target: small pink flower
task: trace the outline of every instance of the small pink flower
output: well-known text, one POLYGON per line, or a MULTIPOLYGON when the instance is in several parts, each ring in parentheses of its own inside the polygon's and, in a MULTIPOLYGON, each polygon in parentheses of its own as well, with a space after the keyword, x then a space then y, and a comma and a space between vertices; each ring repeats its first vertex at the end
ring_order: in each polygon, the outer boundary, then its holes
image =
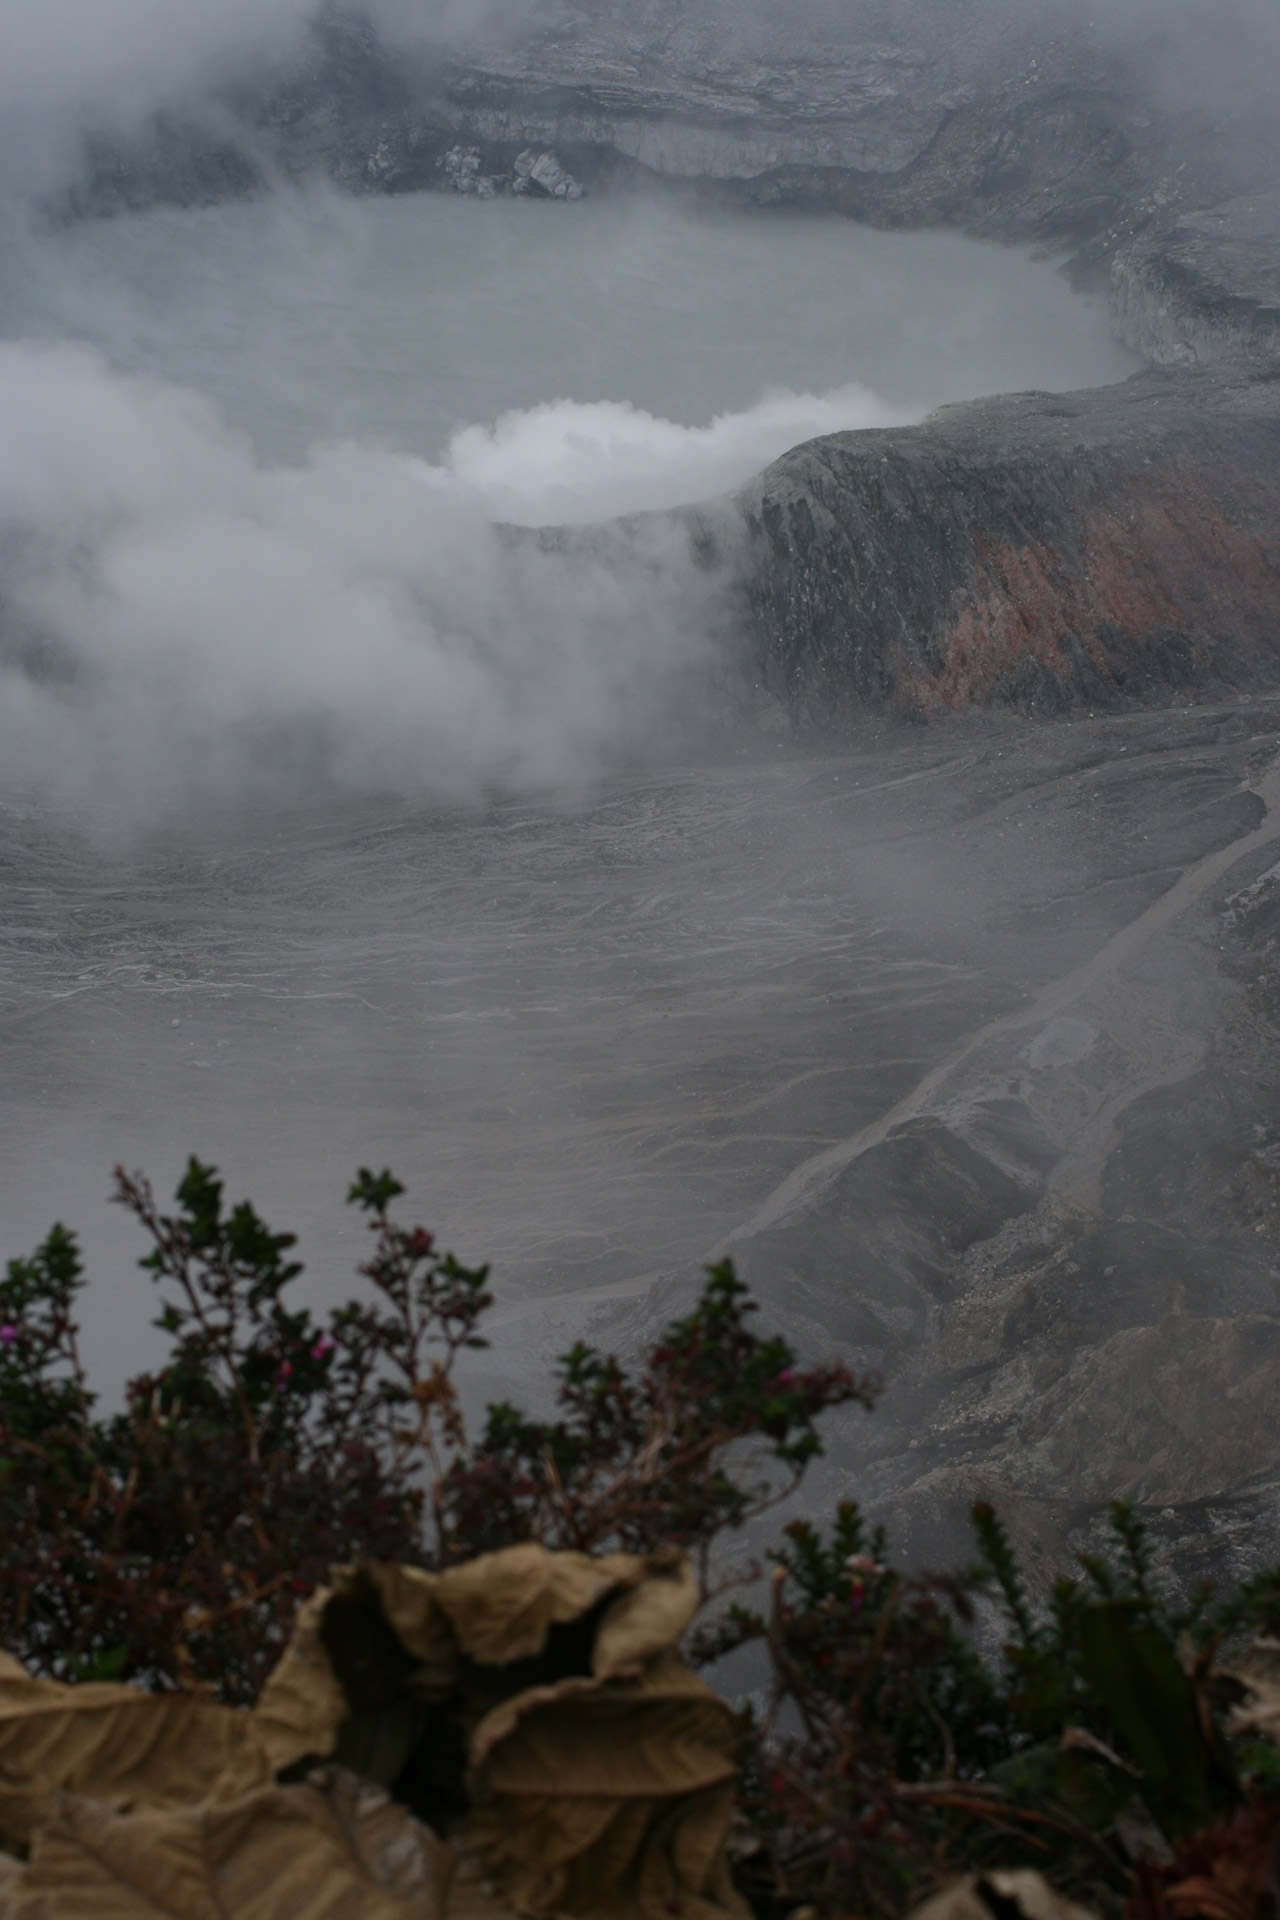
POLYGON ((335 1350, 337 1344, 328 1334, 321 1334, 310 1350, 311 1358, 317 1361, 321 1360, 329 1353, 335 1350))
POLYGON ((786 1367, 780 1371, 776 1377, 775 1384, 788 1385, 792 1383, 796 1377, 795 1369, 791 1367, 786 1367))
POLYGON ((0 1346, 8 1346, 14 1343, 18 1337, 18 1330, 16 1326, 8 1323, 0 1326, 0 1346))
POLYGON ((287 1381, 292 1375, 293 1369, 291 1363, 287 1360, 280 1363, 278 1370, 277 1378, 281 1381, 287 1381))

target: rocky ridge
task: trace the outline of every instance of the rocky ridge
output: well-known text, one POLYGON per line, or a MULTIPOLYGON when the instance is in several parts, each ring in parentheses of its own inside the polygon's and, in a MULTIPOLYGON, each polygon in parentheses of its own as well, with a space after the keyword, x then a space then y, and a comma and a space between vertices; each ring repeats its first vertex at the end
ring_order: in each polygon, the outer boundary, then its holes
POLYGON ((350 191, 411 191, 445 184, 443 157, 454 148, 477 150, 482 174, 508 179, 522 150, 551 151, 587 183, 645 179, 763 205, 819 206, 888 225, 949 221, 997 236, 1089 248, 1089 265, 1105 264, 1118 242, 1164 210, 1210 203, 1241 183, 1208 132, 1181 120, 1175 130, 1080 30, 1046 32, 1032 11, 981 0, 940 9, 928 0, 837 8, 808 0, 783 14, 703 0, 644 0, 644 4, 542 0, 487 37, 449 46, 388 47, 360 14, 331 7, 318 21, 300 63, 265 87, 243 86, 209 114, 170 112, 131 147, 101 139, 91 146, 73 204, 86 211, 248 191, 277 171, 297 175, 318 168, 350 191))
POLYGON ((1187 375, 1153 371, 1111 388, 1065 395, 1030 394, 950 406, 916 428, 828 436, 784 455, 740 496, 755 551, 751 593, 762 685, 813 719, 877 707, 924 717, 941 709, 1008 704, 1043 713, 1169 696, 1177 688, 1221 689, 1267 683, 1280 669, 1280 386, 1263 375, 1203 370, 1187 375))
MULTIPOLYGON (((824 1292, 858 1350, 885 1367, 891 1386, 876 1421, 841 1435, 833 1480, 849 1473, 893 1522, 911 1558, 960 1552, 969 1503, 992 1498, 1010 1517, 1046 1579, 1093 1539, 1105 1501, 1121 1496, 1139 1503, 1173 1578, 1238 1578, 1275 1553, 1280 1519, 1280 1450, 1273 1411, 1280 1382, 1280 1140, 1276 1132, 1280 811, 1274 707, 1126 727, 1126 780, 1164 788, 1171 837, 1197 786, 1199 818, 1172 879, 1087 960, 969 1039, 875 1127, 797 1173, 744 1227, 733 1251, 776 1308, 814 1312, 824 1292), (1233 764, 1244 778, 1234 796, 1209 791, 1233 764)), ((1074 806, 1114 774, 1095 762, 1076 775, 1074 806)), ((1160 859, 1153 818, 1147 843, 1160 859)))
POLYGON ((1118 253, 1112 271, 1114 325, 1124 342, 1158 365, 1188 366, 1234 357, 1266 365, 1280 357, 1280 192, 1237 197, 1209 209, 1184 212, 1159 231, 1132 243, 1118 253))

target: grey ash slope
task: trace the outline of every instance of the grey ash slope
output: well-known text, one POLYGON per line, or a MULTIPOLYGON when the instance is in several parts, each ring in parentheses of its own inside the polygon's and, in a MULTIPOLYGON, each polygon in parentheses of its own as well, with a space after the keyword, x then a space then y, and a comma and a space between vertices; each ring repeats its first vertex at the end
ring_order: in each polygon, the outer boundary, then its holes
MULTIPOLYGON (((1106 1499, 1123 1494, 1147 1507, 1189 1573, 1201 1541, 1245 1515, 1249 1556, 1265 1557, 1275 1538, 1280 1445, 1272 1413, 1280 1380, 1280 1276, 1275 1265, 1280 1202, 1274 929, 1280 793, 1272 767, 1239 794, 1265 798, 1266 813, 1236 841, 1188 862, 1172 885, 1087 962, 975 1037, 842 1165, 796 1187, 792 1215, 745 1237, 753 1272, 815 1264, 825 1227, 840 1219, 867 1259, 900 1279, 895 1301, 915 1299, 917 1342, 904 1341, 887 1423, 907 1445, 894 1459, 891 1432, 875 1437, 879 1460, 860 1475, 870 1494, 907 1511, 911 1531, 927 1536, 973 1497, 996 1497, 1052 1562, 1106 1499), (930 1194, 928 1221, 913 1220, 911 1199, 930 1194)), ((1270 756, 1271 742, 1256 734, 1238 761, 1270 756)), ((1157 752, 1171 752, 1166 725, 1157 752)))
MULTIPOLYGON (((1280 1033, 1280 715, 1272 700, 1071 724, 1048 740, 1034 723, 981 734, 992 756, 981 792, 971 775, 901 818, 890 838, 904 867, 929 847, 931 869, 1002 875, 985 908, 989 955, 1008 976, 951 1042, 925 1049, 915 1079, 854 1132, 804 1159, 712 1253, 730 1252, 767 1310, 810 1353, 839 1348, 887 1383, 876 1414, 843 1419, 805 1497, 819 1511, 852 1492, 889 1523, 898 1554, 934 1566, 966 1552, 968 1506, 980 1497, 999 1504, 1037 1572, 1048 1579, 1094 1534, 1109 1498, 1130 1497, 1144 1511, 1173 1579, 1233 1578, 1276 1556, 1280 1537, 1280 1033)), ((594 1337, 634 1342, 688 1295, 685 1271, 594 1314, 594 1337)), ((585 1317, 566 1303, 558 1335, 585 1317)))

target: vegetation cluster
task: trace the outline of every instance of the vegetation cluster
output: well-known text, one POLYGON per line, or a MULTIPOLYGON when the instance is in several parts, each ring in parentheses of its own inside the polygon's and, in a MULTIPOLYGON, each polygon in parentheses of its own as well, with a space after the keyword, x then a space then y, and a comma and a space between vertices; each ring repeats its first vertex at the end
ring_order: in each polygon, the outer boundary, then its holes
POLYGON ((0 1281, 0 1647, 34 1674, 71 1682, 112 1679, 252 1704, 287 1640, 300 1602, 341 1563, 390 1560, 438 1570, 521 1540, 582 1552, 685 1553, 706 1597, 686 1654, 704 1667, 753 1646, 762 1683, 741 1711, 741 1773, 733 1855, 739 1887, 765 1920, 808 1909, 822 1920, 901 1913, 957 1873, 969 1873, 994 1920, 1015 1920, 988 1874, 1027 1865, 1095 1911, 1143 1920, 1241 1920, 1273 1911, 1280 1892, 1280 1761, 1266 1707, 1280 1720, 1280 1687, 1259 1677, 1280 1627, 1280 1569, 1225 1597, 1206 1589, 1179 1603, 1161 1592, 1138 1514, 1115 1504, 1111 1556, 1091 1556, 1040 1605, 1030 1593, 998 1514, 976 1507, 974 1564, 948 1574, 908 1574, 893 1564, 887 1539, 847 1501, 827 1529, 796 1519, 768 1553, 770 1572, 729 1565, 730 1538, 796 1490, 821 1447, 820 1418, 842 1404, 874 1405, 877 1383, 833 1362, 803 1365, 785 1340, 755 1331, 755 1305, 727 1262, 710 1269, 700 1298, 632 1367, 581 1343, 560 1359, 551 1419, 496 1403, 474 1439, 466 1429, 456 1375, 492 1304, 487 1267, 468 1268, 391 1212, 402 1189, 392 1174, 361 1171, 348 1196, 371 1230, 363 1294, 321 1318, 293 1303, 294 1236, 273 1231, 247 1202, 228 1208, 216 1171, 192 1159, 167 1214, 144 1179, 117 1171, 115 1197, 143 1227, 167 1359, 130 1382, 121 1408, 99 1413, 81 1358, 76 1300, 86 1281, 77 1241, 60 1226, 0 1281), (976 1608, 1004 1619, 1002 1654, 984 1659, 974 1633, 976 1608))

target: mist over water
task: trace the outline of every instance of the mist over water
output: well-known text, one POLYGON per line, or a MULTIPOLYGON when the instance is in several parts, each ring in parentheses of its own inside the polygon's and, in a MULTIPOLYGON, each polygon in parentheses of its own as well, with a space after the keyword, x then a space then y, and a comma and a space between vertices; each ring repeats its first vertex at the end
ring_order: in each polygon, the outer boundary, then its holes
MULTIPOLYGON (((356 437, 440 462, 457 431, 556 402, 627 404, 660 422, 698 428, 756 413, 766 395, 792 396, 792 410, 722 469, 737 484, 809 421, 861 427, 912 418, 945 401, 1030 387, 1069 388, 1120 378, 1135 364, 1109 333, 1104 300, 1070 295, 1052 262, 948 232, 883 233, 830 216, 701 214, 652 197, 594 198, 574 206, 425 194, 351 200, 318 189, 204 210, 163 209, 110 221, 82 222, 27 238, 0 286, 0 332, 9 337, 74 337, 99 347, 115 370, 154 375, 212 396, 265 460, 299 461, 317 440, 356 437)), ((674 471, 642 504, 668 506, 706 478, 674 471)), ((604 517, 615 508, 583 493, 573 517, 604 517)))
POLYGON ((825 432, 912 420, 940 401, 1007 388, 1076 386, 1119 378, 1134 364, 1109 336, 1103 306, 1071 294, 1051 264, 947 234, 884 235, 834 219, 698 215, 644 200, 541 206, 424 195, 379 201, 282 192, 260 203, 27 231, 10 246, 0 293, 0 528, 11 554, 1 621, 8 691, 0 727, 10 778, 142 821, 224 791, 286 795, 292 783, 473 798, 489 786, 540 791, 573 785, 652 736, 664 709, 725 641, 725 583, 693 565, 681 525, 656 521, 635 535, 641 587, 602 558, 547 552, 495 533, 493 523, 589 522, 711 498, 734 488, 792 445, 825 432))

